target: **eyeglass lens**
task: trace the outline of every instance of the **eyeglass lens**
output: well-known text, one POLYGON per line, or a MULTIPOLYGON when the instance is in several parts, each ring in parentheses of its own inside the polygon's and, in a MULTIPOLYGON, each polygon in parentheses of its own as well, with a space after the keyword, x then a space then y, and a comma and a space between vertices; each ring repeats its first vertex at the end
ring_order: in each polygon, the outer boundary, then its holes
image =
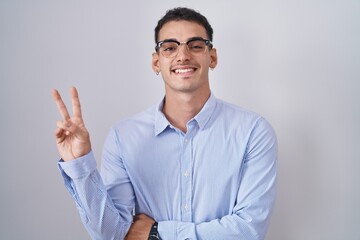
MULTIPOLYGON (((165 42, 161 44, 160 49, 161 53, 165 56, 167 57, 171 57, 176 56, 181 44, 186 44, 186 43, 181 43, 180 46, 177 42, 173 42, 169 41, 171 42, 165 42)), ((205 41, 201 40, 192 40, 187 43, 187 46, 188 51, 192 54, 204 53, 206 49, 206 45, 205 41)))

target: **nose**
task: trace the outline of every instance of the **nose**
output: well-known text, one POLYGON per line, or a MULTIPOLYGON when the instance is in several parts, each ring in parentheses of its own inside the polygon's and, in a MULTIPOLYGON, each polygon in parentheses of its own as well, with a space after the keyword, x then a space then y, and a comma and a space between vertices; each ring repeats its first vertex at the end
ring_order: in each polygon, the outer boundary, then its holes
POLYGON ((191 55, 189 51, 186 43, 184 42, 183 42, 179 45, 177 54, 176 56, 176 60, 179 62, 185 62, 183 61, 189 60, 191 55))

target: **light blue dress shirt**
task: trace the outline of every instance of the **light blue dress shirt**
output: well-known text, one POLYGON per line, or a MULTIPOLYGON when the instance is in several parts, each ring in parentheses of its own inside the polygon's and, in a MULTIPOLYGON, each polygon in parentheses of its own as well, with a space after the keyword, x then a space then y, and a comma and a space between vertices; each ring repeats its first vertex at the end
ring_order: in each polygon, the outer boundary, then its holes
POLYGON ((275 197, 277 162, 277 141, 274 131, 265 119, 256 114, 218 99, 212 94, 200 112, 188 122, 186 133, 172 126, 161 111, 163 103, 115 125, 111 130, 104 145, 101 170, 101 176, 96 168, 96 162, 92 152, 76 160, 67 162, 59 162, 59 168, 64 178, 66 186, 74 198, 83 223, 93 240, 123 239, 131 225, 133 214, 145 213, 159 222, 158 230, 162 239, 167 240, 201 239, 206 240, 247 240, 264 239, 275 197))

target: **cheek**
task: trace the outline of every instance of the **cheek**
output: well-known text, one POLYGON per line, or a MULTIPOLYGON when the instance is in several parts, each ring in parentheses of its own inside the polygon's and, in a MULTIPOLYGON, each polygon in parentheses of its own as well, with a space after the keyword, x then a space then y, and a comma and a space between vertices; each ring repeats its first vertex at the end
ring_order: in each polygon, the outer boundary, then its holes
POLYGON ((164 59, 159 59, 158 61, 158 65, 162 70, 166 64, 166 61, 162 60, 164 59))
POLYGON ((203 70, 207 71, 211 64, 211 58, 209 57, 210 58, 206 58, 201 61, 201 65, 203 69, 203 70))
POLYGON ((166 60, 159 60, 158 65, 159 63, 159 67, 162 72, 169 72, 171 67, 171 62, 165 59, 166 60))

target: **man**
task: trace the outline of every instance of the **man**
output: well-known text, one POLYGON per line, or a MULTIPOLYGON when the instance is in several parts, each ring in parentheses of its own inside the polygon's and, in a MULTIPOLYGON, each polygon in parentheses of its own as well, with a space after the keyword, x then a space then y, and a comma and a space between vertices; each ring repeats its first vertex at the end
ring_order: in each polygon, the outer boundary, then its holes
POLYGON ((75 88, 71 88, 73 111, 73 117, 70 116, 58 92, 54 90, 53 95, 63 119, 58 122, 55 135, 62 160, 58 163, 66 186, 74 198, 83 223, 90 235, 94 239, 203 239, 207 240, 216 239, 264 239, 275 196, 277 150, 276 137, 270 125, 259 115, 222 101, 216 98, 210 89, 208 72, 217 66, 217 53, 212 44, 213 31, 206 18, 199 13, 187 8, 176 8, 167 12, 155 29, 156 52, 152 56, 152 68, 157 74, 161 73, 165 86, 165 97, 161 103, 135 116, 122 121, 112 128, 104 145, 100 175, 96 169, 96 164, 91 148, 90 139, 82 118, 78 94, 75 88))

